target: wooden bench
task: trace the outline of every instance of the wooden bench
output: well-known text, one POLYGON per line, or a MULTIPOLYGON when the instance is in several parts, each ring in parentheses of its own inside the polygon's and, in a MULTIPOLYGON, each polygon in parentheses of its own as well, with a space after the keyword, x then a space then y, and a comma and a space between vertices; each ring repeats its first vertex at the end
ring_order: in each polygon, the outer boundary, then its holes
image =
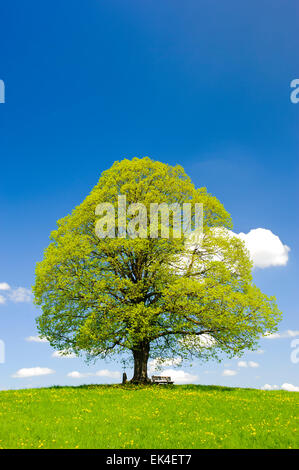
POLYGON ((169 385, 174 383, 175 382, 171 381, 171 377, 163 376, 152 376, 152 382, 159 385, 166 384, 164 385, 169 385))

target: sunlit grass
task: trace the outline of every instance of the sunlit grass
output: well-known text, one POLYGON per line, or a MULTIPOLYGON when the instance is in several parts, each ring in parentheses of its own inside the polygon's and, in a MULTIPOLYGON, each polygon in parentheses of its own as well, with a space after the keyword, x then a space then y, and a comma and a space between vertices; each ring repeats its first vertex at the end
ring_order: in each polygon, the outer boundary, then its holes
POLYGON ((298 415, 299 394, 282 391, 267 391, 207 386, 152 386, 146 387, 98 386, 92 385, 79 387, 55 387, 44 389, 33 389, 4 391, 0 392, 0 448, 7 448, 186 448, 299 448, 298 415))

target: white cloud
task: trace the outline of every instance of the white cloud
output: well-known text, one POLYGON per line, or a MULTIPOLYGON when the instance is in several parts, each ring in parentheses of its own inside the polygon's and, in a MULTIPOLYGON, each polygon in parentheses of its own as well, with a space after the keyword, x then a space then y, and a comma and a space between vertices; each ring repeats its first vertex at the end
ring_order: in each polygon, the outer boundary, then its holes
POLYGON ((191 374, 182 370, 169 369, 165 369, 161 374, 163 376, 170 376, 172 381, 173 381, 177 384, 187 384, 196 382, 198 380, 198 376, 196 375, 191 374))
POLYGON ((23 368, 19 369, 16 373, 12 375, 12 377, 17 378, 23 378, 37 376, 46 375, 55 373, 55 371, 51 369, 47 368, 35 367, 31 368, 23 368))
POLYGON ((278 386, 277 385, 273 385, 273 386, 269 384, 266 384, 262 387, 260 388, 263 390, 274 390, 278 389, 278 386))
POLYGON ((4 282, 3 282, 1 283, 0 284, 0 290, 5 290, 5 291, 10 289, 10 287, 8 283, 4 282))
MULTIPOLYGON (((289 383, 283 383, 280 388, 281 390, 283 390, 293 392, 299 392, 299 387, 289 383)), ((263 390, 278 390, 279 388, 277 385, 273 385, 273 386, 269 384, 266 384, 262 387, 260 388, 263 390)))
POLYGON ((233 376, 237 374, 237 371, 229 369, 224 369, 224 371, 222 373, 223 376, 233 376))
POLYGON ((284 383, 283 385, 282 383, 281 389, 284 390, 294 392, 299 392, 299 387, 295 386, 292 384, 288 383, 284 383))
POLYGON ((210 348, 216 345, 217 343, 216 341, 211 335, 207 334, 203 334, 197 336, 187 335, 182 339, 180 341, 183 345, 189 349, 200 351, 203 348, 210 348))
POLYGON ((257 362, 251 361, 240 361, 237 363, 238 367, 243 368, 252 367, 250 368, 255 368, 259 367, 259 364, 257 362))
POLYGON ((43 338, 39 336, 30 336, 24 339, 29 342, 48 343, 47 342, 49 341, 45 338, 43 338))
POLYGON ((32 294, 31 290, 23 287, 12 288, 9 284, 5 282, 1 282, 0 285, 0 291, 4 291, 5 295, 6 296, 0 295, 0 303, 4 304, 7 300, 9 300, 16 303, 26 302, 30 302, 32 299, 32 294))
POLYGON ((97 376, 104 377, 116 378, 120 378, 121 375, 120 372, 116 371, 110 371, 106 369, 101 370, 97 371, 95 375, 97 376))
POLYGON ((62 350, 60 351, 55 351, 52 353, 52 357, 55 358, 75 358, 76 356, 76 354, 67 350, 62 350))
POLYGON ((286 338, 290 338, 294 337, 299 336, 299 330, 286 330, 286 331, 279 333, 275 333, 271 334, 265 333, 266 334, 261 337, 264 339, 275 339, 286 338))
POLYGON ((247 362, 245 361, 239 361, 237 365, 238 365, 238 367, 246 368, 247 366, 247 362))
POLYGON ((17 303, 26 302, 30 302, 32 299, 32 294, 31 290, 23 287, 17 287, 19 288, 11 289, 9 292, 9 299, 14 302, 17 303))
POLYGON ((157 370, 161 370, 162 367, 167 367, 176 366, 181 364, 182 360, 179 356, 178 358, 164 358, 166 359, 158 358, 154 359, 149 362, 149 372, 151 373, 157 370))
POLYGON ((287 330, 282 337, 292 337, 299 336, 299 330, 287 330))
POLYGON ((248 363, 249 367, 255 368, 259 367, 259 363, 253 361, 249 361, 248 363))
POLYGON ((271 334, 266 333, 266 334, 262 336, 262 338, 269 339, 276 339, 281 338, 281 335, 279 333, 275 333, 271 334))
POLYGON ((287 264, 288 260, 288 254, 290 250, 288 246, 283 244, 278 236, 274 234, 270 230, 262 228, 251 229, 247 234, 240 232, 237 236, 244 241, 246 246, 249 251, 251 257, 255 267, 262 268, 273 266, 283 266, 287 264))
POLYGON ((68 373, 67 376, 73 378, 80 379, 78 378, 93 377, 107 377, 111 378, 116 379, 120 378, 121 376, 120 372, 116 371, 111 371, 107 369, 103 369, 93 373, 94 372, 81 373, 77 371, 73 371, 68 373))
MULTIPOLYGON (((246 248, 247 248, 254 267, 259 268, 266 268, 272 266, 285 266, 288 261, 290 249, 287 245, 283 244, 279 237, 273 233, 270 229, 260 228, 252 229, 247 233, 241 232, 237 234, 225 228, 220 228, 218 227, 213 229, 214 235, 233 237, 237 237, 245 243, 246 248)), ((200 246, 202 238, 202 234, 201 233, 198 239, 198 233, 195 238, 195 240, 191 234, 189 242, 186 246, 187 250, 185 255, 179 259, 176 269, 178 272, 182 272, 190 262, 190 250, 192 251, 196 246, 200 246)), ((223 260, 223 254, 219 253, 216 255, 214 254, 209 257, 210 260, 223 260)), ((197 279, 203 282, 203 279, 197 279)))
POLYGON ((87 374, 83 374, 77 371, 73 371, 71 373, 70 371, 67 375, 68 377, 75 378, 79 378, 87 376, 85 375, 87 374))

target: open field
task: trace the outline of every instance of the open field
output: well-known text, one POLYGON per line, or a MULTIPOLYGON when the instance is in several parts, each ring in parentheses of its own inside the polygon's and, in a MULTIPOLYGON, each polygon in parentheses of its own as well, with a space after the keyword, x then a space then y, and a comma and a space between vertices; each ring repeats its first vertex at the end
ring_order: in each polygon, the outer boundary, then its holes
POLYGON ((150 386, 146 387, 93 385, 78 387, 59 387, 4 391, 0 392, 0 448, 170 448, 299 448, 298 394, 282 391, 266 391, 208 386, 150 386))

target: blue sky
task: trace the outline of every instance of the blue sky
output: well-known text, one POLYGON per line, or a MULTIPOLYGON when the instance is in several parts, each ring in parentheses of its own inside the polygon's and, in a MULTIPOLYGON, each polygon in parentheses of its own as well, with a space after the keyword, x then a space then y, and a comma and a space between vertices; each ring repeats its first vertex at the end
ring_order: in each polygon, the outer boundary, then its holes
MULTIPOLYGON (((120 363, 99 361, 90 367, 77 358, 54 358, 49 345, 24 339, 36 335, 35 318, 39 312, 28 299, 27 291, 33 283, 35 264, 40 259, 56 221, 81 202, 98 180, 100 173, 116 160, 147 155, 164 162, 183 165, 197 186, 205 186, 222 201, 233 218, 235 232, 248 234, 252 229, 263 228, 271 231, 291 251, 274 266, 254 269, 254 280, 264 292, 276 296, 284 316, 280 327, 281 337, 261 340, 262 353, 251 353, 244 356, 247 367, 238 366, 238 359, 221 363, 196 364, 177 370, 197 376, 189 380, 204 383, 256 387, 289 383, 299 388, 299 365, 291 362, 291 341, 298 334, 298 196, 299 106, 290 102, 290 81, 299 77, 298 1, 253 0, 249 2, 202 0, 177 1, 101 0, 49 2, 15 0, 1 5, 0 56, 0 77, 6 85, 6 103, 0 105, 0 202, 1 208, 0 283, 8 283, 10 290, 2 284, 0 311, 0 337, 5 344, 6 360, 0 366, 1 388, 14 388, 95 382, 113 382, 110 372, 121 371, 120 363), (53 369, 53 374, 13 378, 21 368, 53 369), (72 370, 87 375, 76 378, 67 376, 72 370), (223 375, 225 369, 234 371, 236 375, 223 375), (258 367, 251 367, 249 362, 258 363, 258 367)), ((267 241, 259 238, 253 242, 265 244, 259 249, 267 248, 267 241)), ((267 253, 269 264, 274 253, 267 253)))

